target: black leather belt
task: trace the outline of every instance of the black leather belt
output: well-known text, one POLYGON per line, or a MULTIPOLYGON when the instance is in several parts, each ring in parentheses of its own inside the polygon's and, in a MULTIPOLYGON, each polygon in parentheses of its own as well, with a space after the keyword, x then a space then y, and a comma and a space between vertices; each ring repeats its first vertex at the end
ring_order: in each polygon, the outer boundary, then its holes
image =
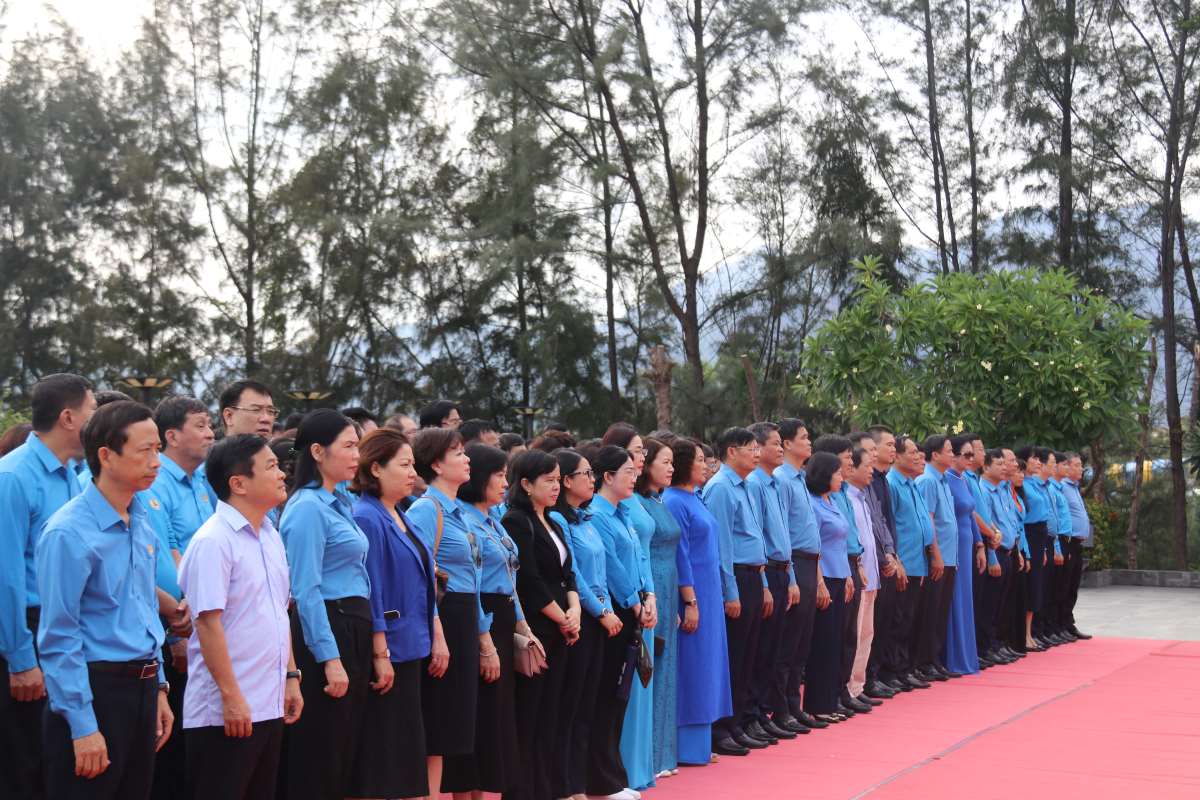
POLYGON ((735 572, 747 572, 757 574, 761 573, 765 571, 765 565, 735 564, 733 566, 735 572))
POLYGON ((102 661, 88 662, 88 669, 96 672, 143 680, 156 679, 158 675, 159 661, 152 659, 140 659, 135 661, 121 662, 102 661))
POLYGON ((779 560, 768 560, 768 566, 769 568, 781 571, 785 571, 790 568, 792 562, 779 560))
POLYGON ((792 550, 792 557, 793 561, 798 560, 802 560, 819 561, 819 554, 800 550, 792 550))

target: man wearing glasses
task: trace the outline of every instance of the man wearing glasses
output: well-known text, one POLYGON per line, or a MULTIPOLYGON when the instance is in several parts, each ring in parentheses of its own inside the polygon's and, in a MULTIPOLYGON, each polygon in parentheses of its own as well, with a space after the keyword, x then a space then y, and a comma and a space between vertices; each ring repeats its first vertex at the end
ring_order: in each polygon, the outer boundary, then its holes
POLYGON ((219 413, 223 423, 225 435, 253 434, 270 439, 279 412, 273 403, 272 391, 265 385, 255 380, 241 380, 232 384, 223 391, 219 399, 219 413))

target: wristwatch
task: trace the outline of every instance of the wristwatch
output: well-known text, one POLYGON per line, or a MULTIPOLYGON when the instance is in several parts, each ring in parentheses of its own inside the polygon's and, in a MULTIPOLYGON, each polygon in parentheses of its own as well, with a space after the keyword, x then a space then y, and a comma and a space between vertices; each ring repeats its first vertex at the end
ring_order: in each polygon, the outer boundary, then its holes
POLYGON ((686 600, 682 601, 684 605, 690 607, 694 607, 698 605, 697 599, 692 599, 690 600, 686 600))
POLYGON ((295 679, 298 681, 300 681, 302 677, 302 672, 298 669, 292 670, 286 672, 285 680, 295 679))
POLYGON ((390 659, 390 649, 386 647, 383 651, 374 653, 373 657, 377 659, 390 659))
POLYGON ((159 691, 165 693, 169 694, 170 690, 170 685, 168 681, 163 681, 158 684, 159 691))

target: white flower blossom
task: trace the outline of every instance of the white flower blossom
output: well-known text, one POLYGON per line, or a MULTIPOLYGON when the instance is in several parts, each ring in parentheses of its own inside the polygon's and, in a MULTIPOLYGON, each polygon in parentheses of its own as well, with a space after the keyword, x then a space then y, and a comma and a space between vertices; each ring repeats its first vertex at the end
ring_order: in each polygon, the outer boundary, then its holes
POLYGON ((994 365, 989 361, 984 360, 980 362, 982 367, 987 371, 992 371, 994 365))

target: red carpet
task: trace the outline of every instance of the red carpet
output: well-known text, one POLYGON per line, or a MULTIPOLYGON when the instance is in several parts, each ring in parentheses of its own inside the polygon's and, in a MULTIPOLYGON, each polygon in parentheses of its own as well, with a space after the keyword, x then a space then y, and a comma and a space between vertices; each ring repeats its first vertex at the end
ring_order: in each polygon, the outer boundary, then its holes
POLYGON ((1054 798, 1061 800, 1200 798, 1200 643, 1125 639, 1092 639, 1032 655, 1018 663, 899 696, 870 714, 744 757, 727 757, 708 767, 686 768, 644 793, 646 800, 741 800, 745 798, 953 798, 963 800, 1054 798))

